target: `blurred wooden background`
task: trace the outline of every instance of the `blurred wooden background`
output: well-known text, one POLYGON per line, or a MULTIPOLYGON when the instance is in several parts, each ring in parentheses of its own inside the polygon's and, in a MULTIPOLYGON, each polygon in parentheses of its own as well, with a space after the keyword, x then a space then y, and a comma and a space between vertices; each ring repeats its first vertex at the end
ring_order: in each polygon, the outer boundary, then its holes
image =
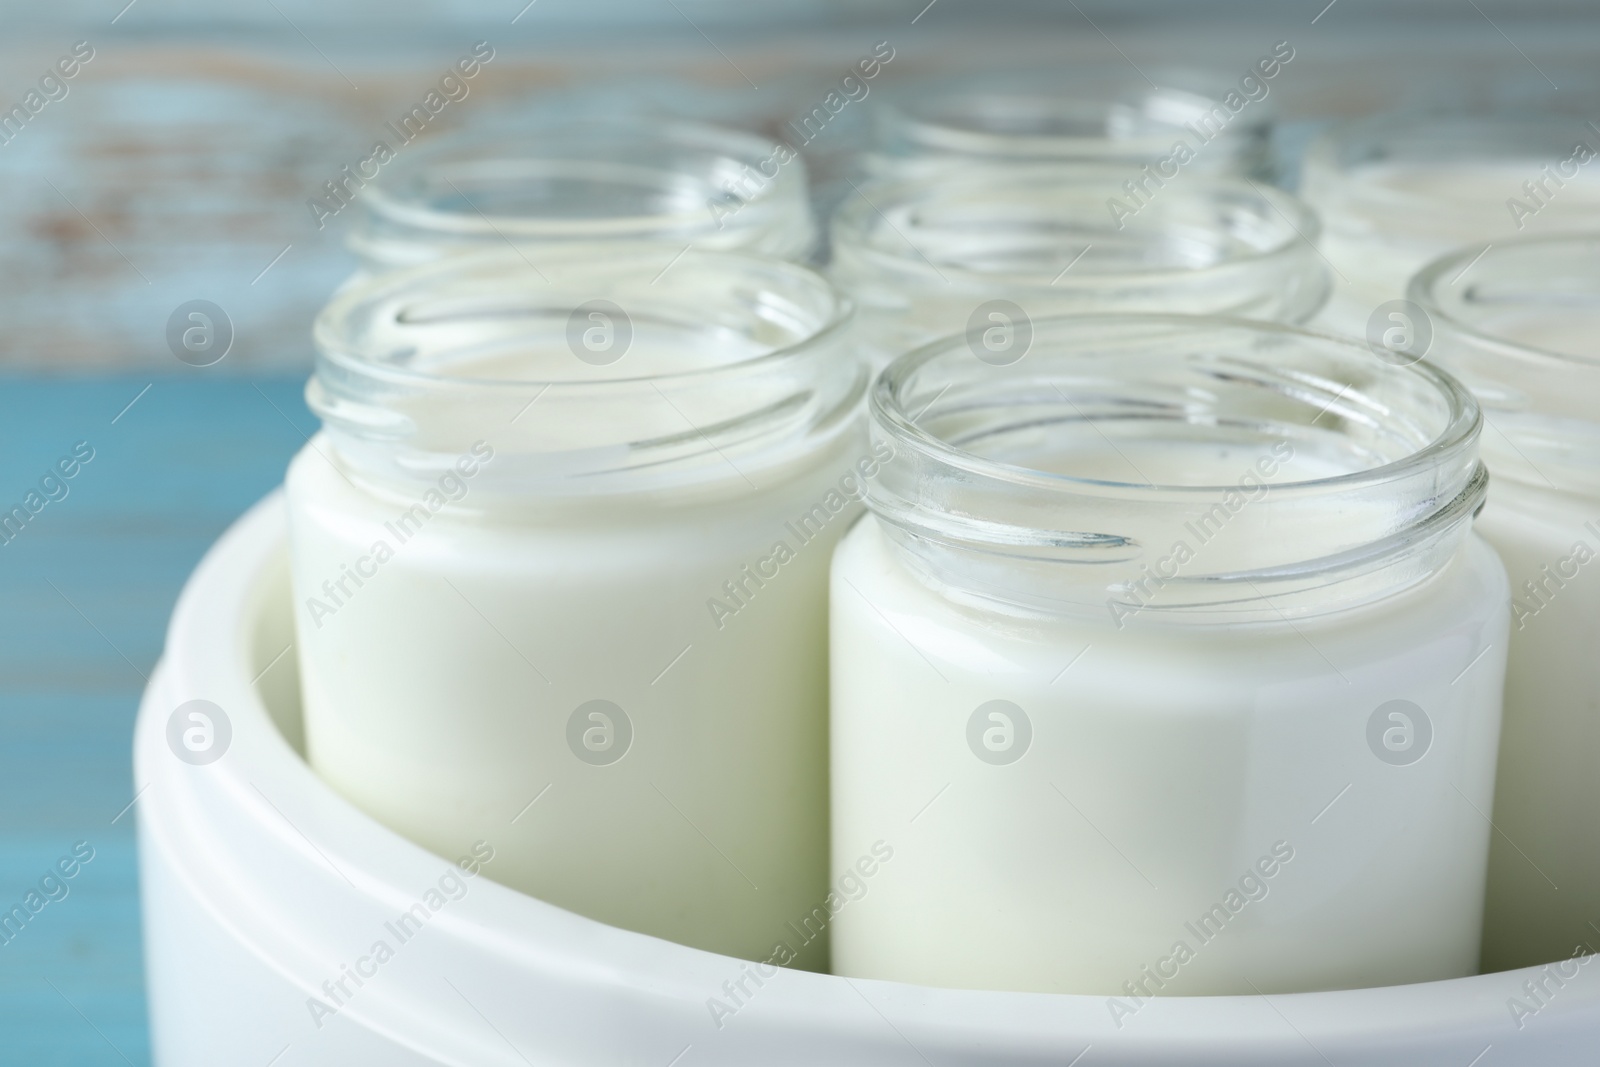
MULTIPOLYGON (((207 298, 226 309, 237 330, 233 352, 212 373, 301 369, 308 364, 310 318, 353 263, 341 244, 348 211, 319 232, 304 201, 343 165, 365 154, 385 121, 405 112, 474 41, 487 40, 497 53, 463 102, 446 108, 434 127, 535 112, 634 107, 686 112, 752 129, 775 128, 791 113, 810 108, 847 65, 885 39, 897 49, 875 92, 952 69, 1083 62, 1204 67, 1230 75, 1283 39, 1297 48, 1293 66, 1273 86, 1287 156, 1293 157, 1312 127, 1332 117, 1432 101, 1577 100, 1593 85, 1597 19, 1590 4, 1546 3, 1322 0, 1263 3, 986 3, 968 0, 791 0, 757 5, 726 0, 614 0, 610 3, 441 0, 407 4, 278 0, 222 5, 191 0, 74 0, 48 7, 0 4, 0 114, 18 104, 56 60, 85 40, 95 56, 0 152, 0 368, 50 372, 120 369, 191 373, 165 346, 166 318, 180 302, 207 298)), ((836 168, 863 131, 862 114, 817 141, 816 169, 836 168)))

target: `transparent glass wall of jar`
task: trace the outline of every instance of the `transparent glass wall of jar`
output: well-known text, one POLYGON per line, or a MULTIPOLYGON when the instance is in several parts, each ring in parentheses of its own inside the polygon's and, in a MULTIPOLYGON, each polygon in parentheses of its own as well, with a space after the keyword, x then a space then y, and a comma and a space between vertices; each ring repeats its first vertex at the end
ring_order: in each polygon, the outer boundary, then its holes
POLYGON ((1288 193, 1238 180, 1185 175, 1169 181, 1128 178, 1123 171, 1034 166, 994 175, 969 170, 932 179, 867 183, 841 208, 832 221, 832 278, 859 303, 858 329, 865 347, 877 364, 934 338, 963 331, 992 359, 1003 360, 1028 350, 1035 318, 1070 312, 1139 310, 1236 315, 1291 322, 1311 316, 1327 296, 1327 271, 1315 247, 1316 217, 1288 193))
MULTIPOLYGON (((287 481, 297 631, 309 762, 340 792, 388 826, 446 857, 484 839, 497 853, 490 877, 583 915, 701 948, 765 960, 787 927, 826 897, 826 605, 829 550, 858 509, 863 484, 879 470, 861 429, 862 370, 843 345, 849 306, 822 277, 802 266, 719 252, 640 260, 547 257, 537 271, 514 253, 489 253, 385 275, 336 298, 316 323, 319 358, 307 397, 325 427, 292 462, 287 481)), ((826 966, 825 941, 795 946, 797 966, 826 966)))
POLYGON ((865 886, 834 920, 834 970, 847 975, 966 987, 1101 994, 1118 1023, 1154 994, 1243 994, 1404 983, 1475 973, 1508 619, 1505 571, 1469 526, 1487 482, 1477 457, 1478 409, 1459 383, 1428 367, 1390 367, 1360 345, 1275 325, 1187 316, 1082 316, 1039 321, 1031 353, 1006 367, 978 360, 961 338, 938 342, 893 363, 870 391, 871 436, 896 455, 868 490, 869 513, 842 541, 833 559, 831 720, 834 877, 865 886))
MULTIPOLYGON (((1341 332, 1363 337, 1380 306, 1404 297, 1407 282, 1423 265, 1461 245, 1600 228, 1600 171, 1593 162, 1600 149, 1600 134, 1587 115, 1543 111, 1536 114, 1473 117, 1435 114, 1379 116, 1335 126, 1312 143, 1304 162, 1300 193, 1322 216, 1322 247, 1335 271, 1334 293, 1318 322, 1341 332)), ((1378 330, 1389 320, 1380 313, 1378 330)))
POLYGON ((1235 74, 1154 70, 1159 87, 1126 66, 996 72, 912 83, 885 89, 873 105, 877 146, 863 161, 869 174, 932 178, 951 165, 977 164, 999 169, 1041 163, 1119 167, 1135 171, 1147 164, 1198 173, 1266 178, 1271 172, 1270 135, 1274 119, 1270 84, 1293 58, 1293 49, 1286 42, 1235 74))
POLYGON ((349 191, 357 210, 350 243, 368 273, 419 264, 453 253, 515 246, 536 266, 555 247, 579 245, 596 254, 627 254, 628 245, 654 244, 705 251, 742 251, 796 261, 808 257, 816 240, 804 164, 791 149, 750 133, 642 115, 626 118, 536 122, 452 133, 397 153, 393 159, 360 174, 366 186, 349 191))
POLYGON ((1595 648, 1600 618, 1600 565, 1593 562, 1600 549, 1600 235, 1497 242, 1487 250, 1473 246, 1432 263, 1413 280, 1409 296, 1423 311, 1419 328, 1432 336, 1426 357, 1458 373, 1477 394, 1485 412, 1484 456, 1495 478, 1478 529, 1498 551, 1509 572, 1513 615, 1495 817, 1498 830, 1491 852, 1483 963, 1487 969, 1506 969, 1596 951, 1600 937, 1600 785, 1594 769, 1600 758, 1600 661, 1595 648))

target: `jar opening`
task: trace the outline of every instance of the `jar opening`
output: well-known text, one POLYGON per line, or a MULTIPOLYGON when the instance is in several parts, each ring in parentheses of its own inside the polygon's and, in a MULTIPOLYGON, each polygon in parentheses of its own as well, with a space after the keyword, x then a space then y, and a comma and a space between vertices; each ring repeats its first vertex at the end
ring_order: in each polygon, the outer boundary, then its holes
POLYGON ((1433 573, 1454 550, 1483 496, 1484 476, 1476 455, 1479 414, 1469 394, 1449 376, 1427 366, 1395 367, 1354 342, 1247 320, 1167 315, 1085 315, 1039 320, 1025 356, 1004 366, 987 362, 962 337, 934 343, 893 363, 871 390, 872 431, 896 448, 897 460, 869 491, 869 502, 917 567, 945 586, 1039 609, 1097 608, 1183 541, 1191 558, 1165 578, 1163 608, 1304 614, 1384 595, 1433 573))
POLYGON ((538 270, 511 252, 459 257, 377 278, 341 294, 319 317, 315 332, 320 356, 307 397, 343 458, 378 481, 444 468, 482 437, 499 453, 494 480, 509 492, 600 492, 736 478, 807 451, 845 424, 865 377, 847 346, 851 304, 819 274, 797 265, 721 252, 635 258, 554 257, 538 270))
POLYGON ((1484 448, 1497 475, 1533 485, 1600 495, 1600 319, 1600 232, 1557 237, 1527 238, 1465 248, 1428 264, 1410 282, 1409 297, 1420 308, 1429 340, 1425 355, 1460 376, 1483 403, 1486 422, 1484 448))
POLYGON ((518 385, 595 384, 706 375, 782 353, 807 342, 825 329, 827 309, 798 303, 784 295, 769 294, 710 319, 719 309, 692 307, 677 286, 664 286, 633 299, 622 314, 597 306, 587 311, 571 290, 531 291, 500 296, 423 294, 385 310, 381 326, 373 322, 371 340, 385 336, 393 346, 372 351, 369 359, 392 370, 442 382, 518 385), (611 361, 602 346, 626 344, 627 350, 611 361), (570 328, 579 326, 576 346, 570 328))
POLYGON ((921 103, 901 104, 908 139, 930 147, 973 148, 996 142, 1023 148, 1067 150, 1073 141, 1147 142, 1151 150, 1167 150, 1171 136, 1187 134, 1186 123, 1208 119, 1220 102, 1195 93, 1171 89, 1153 89, 1146 92, 1126 91, 1116 97, 996 91, 935 97, 921 103))
POLYGON ((1134 197, 1124 187, 1128 174, 1113 168, 1064 173, 1050 168, 1001 179, 969 176, 932 185, 919 182, 870 183, 837 215, 832 239, 838 255, 868 260, 874 268, 929 276, 934 281, 994 284, 1001 281, 1059 289, 1093 285, 1106 278, 1182 276, 1291 256, 1317 238, 1316 216, 1289 195, 1242 181, 1191 177, 1169 185, 1144 182, 1134 197), (1126 212, 1112 212, 1110 201, 1120 202, 1126 212))
POLYGON ((1179 142, 1197 150, 1194 166, 1212 173, 1236 173, 1264 176, 1271 167, 1266 144, 1273 111, 1264 98, 1254 101, 1248 111, 1224 105, 1225 96, 1240 99, 1238 86, 1217 75, 1183 70, 1154 71, 1159 87, 1121 67, 1075 68, 1065 72, 1058 68, 952 78, 909 87, 882 105, 877 114, 882 156, 868 161, 875 170, 895 171, 931 163, 939 157, 991 162, 1020 161, 1139 164, 1170 156, 1179 142))
POLYGON ((635 228, 650 219, 679 219, 679 225, 700 223, 713 202, 730 211, 747 202, 723 184, 739 173, 732 161, 715 161, 707 172, 687 173, 603 160, 528 159, 444 160, 408 175, 404 186, 379 191, 380 210, 398 218, 456 233, 515 232, 526 229, 587 228, 600 219, 635 228))
POLYGON ((698 241, 702 248, 747 248, 786 258, 806 254, 814 238, 803 162, 759 136, 709 126, 641 118, 534 124, 505 131, 447 135, 398 156, 364 192, 351 246, 375 267, 404 266, 437 258, 443 248, 529 243, 698 241))

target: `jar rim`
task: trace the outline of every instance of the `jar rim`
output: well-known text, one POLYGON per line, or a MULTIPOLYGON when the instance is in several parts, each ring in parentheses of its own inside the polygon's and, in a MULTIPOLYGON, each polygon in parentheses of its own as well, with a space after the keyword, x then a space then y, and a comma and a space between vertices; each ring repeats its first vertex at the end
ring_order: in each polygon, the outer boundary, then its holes
MULTIPOLYGON (((908 136, 916 148, 924 150, 1023 155, 1048 158, 1057 153, 1070 157, 1074 150, 1111 146, 1134 152, 1169 148, 1172 131, 1183 128, 1176 123, 1163 122, 1161 131, 1125 137, 999 131, 956 122, 953 112, 936 117, 896 102, 887 102, 880 107, 881 121, 898 135, 908 136)), ((1116 100, 993 89, 980 95, 991 100, 1027 100, 1059 115, 1069 115, 1075 107, 1095 106, 1108 111, 1117 104, 1116 100)), ((1271 116, 1265 114, 1245 124, 1244 131, 1226 130, 1222 135, 1236 138, 1270 127, 1271 116)), ((1203 94, 1181 89, 1162 89, 1163 94, 1221 107, 1221 102, 1203 94)))
POLYGON ((1600 230, 1588 232, 1517 238, 1461 248, 1433 259, 1414 275, 1408 285, 1407 296, 1431 318, 1443 323, 1460 336, 1494 351, 1499 355, 1578 368, 1588 371, 1600 371, 1600 357, 1545 347, 1491 332, 1468 319, 1452 312, 1437 295, 1441 282, 1451 286, 1471 266, 1497 249, 1514 252, 1550 248, 1587 247, 1600 253, 1600 230))
MULTIPOLYGON (((833 312, 824 326, 794 341, 740 360, 635 377, 599 376, 591 378, 538 379, 534 378, 499 379, 439 373, 379 360, 349 335, 359 312, 387 298, 424 293, 431 286, 482 278, 505 284, 515 279, 551 284, 542 271, 515 250, 494 250, 462 254, 369 277, 336 294, 313 321, 313 338, 319 357, 378 381, 411 386, 541 389, 631 387, 650 382, 709 381, 732 372, 760 371, 810 356, 813 351, 842 339, 855 316, 855 302, 824 274, 803 264, 740 252, 684 251, 665 266, 661 274, 680 263, 724 269, 730 278, 748 278, 766 272, 809 286, 829 300, 833 312)), ((571 249, 544 258, 547 266, 577 268, 601 276, 613 276, 629 267, 657 262, 640 251, 620 261, 616 256, 571 249)))
POLYGON ((984 271, 930 260, 906 237, 907 252, 890 252, 865 239, 872 215, 888 221, 881 203, 888 200, 891 208, 920 201, 936 203, 974 194, 991 194, 997 204, 1006 190, 1030 191, 1042 197, 1076 195, 1097 203, 1130 172, 1118 167, 1042 164, 1020 167, 1002 176, 975 167, 959 176, 944 174, 936 181, 919 178, 880 178, 855 189, 859 196, 838 209, 830 226, 831 245, 871 264, 875 269, 925 277, 955 278, 976 287, 1048 288, 1063 282, 1085 288, 1199 278, 1238 268, 1272 263, 1291 257, 1302 242, 1314 248, 1321 229, 1316 211, 1290 193, 1243 178, 1192 174, 1161 195, 1200 203, 1240 193, 1256 199, 1287 226, 1276 243, 1193 268, 1163 266, 1153 269, 1063 273, 1052 281, 1040 275, 1016 271, 984 271))
POLYGON ((1000 363, 984 357, 970 335, 948 337, 902 355, 879 376, 869 394, 870 429, 896 456, 865 491, 869 506, 914 573, 949 595, 1049 612, 1109 609, 1119 628, 1130 613, 1157 606, 1166 618, 1281 619, 1367 603, 1427 579, 1452 559, 1485 497, 1487 474, 1477 452, 1483 416, 1471 392, 1434 365, 1393 363, 1354 340, 1271 322, 1211 315, 1100 313, 1038 319, 1021 358, 1000 363), (1118 440, 1179 474, 1131 482, 1104 473, 1117 458, 1145 478, 1118 440), (1208 472, 1187 483, 1184 473, 1234 461, 1240 464, 1233 485, 1208 472), (984 454, 970 442, 999 446, 999 454, 984 454))
MULTIPOLYGON (((686 120, 618 116, 609 118, 545 120, 504 135, 465 130, 449 134, 400 157, 390 173, 379 173, 361 199, 367 215, 377 220, 426 233, 465 237, 570 237, 628 235, 644 232, 678 232, 708 227, 706 207, 636 214, 567 218, 435 208, 415 193, 415 185, 431 172, 465 167, 577 165, 645 169, 630 160, 653 147, 702 151, 756 168, 779 152, 779 144, 754 133, 686 120), (586 158, 600 143, 626 148, 621 158, 586 158), (529 138, 534 144, 508 147, 507 140, 529 138), (539 137, 554 142, 545 150, 536 145, 539 137)), ((803 176, 804 163, 796 154, 760 185, 745 207, 763 207, 772 203, 783 187, 803 188, 804 179, 784 178, 786 169, 803 176)))
MULTIPOLYGON (((1048 156, 1109 145, 1132 150, 1169 147, 1170 131, 1183 128, 1177 117, 1154 117, 1163 131, 1128 137, 1008 131, 980 124, 984 104, 999 100, 1024 103, 1036 113, 1057 116, 1095 113, 1108 114, 1120 104, 1144 105, 1160 97, 1190 105, 1197 112, 1225 106, 1222 98, 1232 86, 1214 72, 1180 69, 1158 72, 1163 84, 1155 85, 1127 74, 1123 67, 1107 67, 1103 70, 1064 78, 1058 69, 1029 69, 1000 77, 971 75, 941 81, 924 92, 891 95, 878 104, 877 119, 883 139, 907 138, 919 150, 1048 156)), ((1260 135, 1273 122, 1272 110, 1263 98, 1237 129, 1231 123, 1224 133, 1234 141, 1260 135)))
POLYGON ((373 484, 415 484, 420 475, 443 472, 483 435, 500 455, 484 495, 525 507, 531 501, 701 487, 709 492, 738 491, 756 470, 788 469, 856 426, 866 369, 851 353, 853 304, 825 276, 801 264, 731 252, 685 252, 670 260, 661 248, 654 258, 573 252, 544 260, 548 277, 513 250, 465 254, 373 277, 338 295, 314 326, 318 358, 305 395, 346 466, 373 484), (592 359, 583 350, 595 311, 606 314, 607 345, 626 337, 613 359, 592 359), (614 367, 636 347, 655 365, 648 372, 614 367))
MULTIPOLYGON (((1146 491, 1173 496, 1210 496, 1231 487, 1225 484, 1157 484, 1115 481, 1054 473, 988 459, 947 442, 915 424, 919 416, 908 416, 899 403, 899 392, 914 374, 936 360, 959 350, 970 356, 964 334, 930 342, 896 359, 881 373, 868 392, 873 419, 893 431, 898 442, 935 454, 974 475, 1042 487, 1098 488, 1111 495, 1146 491)), ((1452 375, 1423 361, 1396 367, 1424 379, 1445 397, 1450 409, 1445 426, 1431 442, 1404 457, 1372 468, 1322 478, 1272 483, 1277 490, 1336 488, 1390 480, 1435 462, 1439 456, 1471 442, 1477 435, 1480 417, 1478 404, 1470 391, 1452 375)), ((1180 330, 1226 327, 1243 329, 1264 336, 1299 337, 1361 353, 1364 358, 1378 358, 1357 341, 1288 324, 1226 316, 1141 313, 1065 314, 1034 320, 1036 335, 1053 327, 1108 325, 1161 324, 1180 330)))
POLYGON ((1406 293, 1432 335, 1423 354, 1463 378, 1478 397, 1493 433, 1485 436, 1484 451, 1498 478, 1588 496, 1600 495, 1600 417, 1593 406, 1600 395, 1600 358, 1584 352, 1578 338, 1592 334, 1600 301, 1600 231, 1596 232, 1520 238, 1457 250, 1430 262, 1412 278, 1406 293), (1555 334, 1564 348, 1538 343, 1492 325, 1501 315, 1555 334))

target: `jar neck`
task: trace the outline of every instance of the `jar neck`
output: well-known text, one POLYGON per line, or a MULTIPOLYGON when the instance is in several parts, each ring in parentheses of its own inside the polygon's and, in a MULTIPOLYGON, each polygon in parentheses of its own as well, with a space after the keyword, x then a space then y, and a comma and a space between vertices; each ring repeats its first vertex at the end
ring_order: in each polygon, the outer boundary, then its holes
POLYGON ((1155 162, 1170 155, 1178 142, 1195 150, 1194 169, 1201 173, 1264 176, 1269 169, 1268 138, 1272 121, 1271 108, 1262 101, 1230 110, 1220 100, 1234 86, 1161 88, 1127 82, 1120 71, 1106 70, 1065 84, 1058 71, 1023 73, 1007 79, 986 78, 982 84, 930 87, 878 109, 879 148, 870 161, 876 172, 908 177, 931 176, 941 162, 967 162, 1001 166, 1043 162, 1079 165, 1133 165, 1155 162))
POLYGON ((409 496, 438 480, 482 445, 494 450, 474 484, 478 502, 670 492, 756 492, 857 426, 865 373, 848 344, 849 304, 824 278, 798 265, 728 254, 689 252, 663 271, 664 260, 548 260, 539 275, 513 253, 463 257, 374 279, 339 296, 317 322, 318 360, 306 394, 340 460, 357 477, 409 496))
POLYGON ((1056 167, 1033 167, 1004 178, 977 178, 966 170, 960 180, 870 183, 835 214, 831 273, 869 311, 891 320, 901 331, 924 340, 961 330, 986 301, 1008 300, 1030 318, 1092 311, 1170 311, 1194 314, 1225 314, 1279 321, 1303 322, 1321 307, 1329 292, 1329 276, 1315 249, 1316 217, 1290 195, 1232 180, 1186 177, 1174 183, 1117 170, 1064 171, 1056 167))
POLYGON ((1074 316, 1037 323, 1034 350, 1013 366, 991 367, 961 349, 935 344, 900 359, 876 382, 871 395, 871 434, 896 448, 897 460, 869 490, 869 503, 911 571, 948 595, 1028 612, 1093 617, 1119 627, 1134 619, 1257 621, 1298 617, 1354 607, 1401 591, 1437 572, 1455 555, 1485 494, 1486 475, 1477 458, 1478 411, 1460 385, 1431 368, 1393 368, 1352 343, 1266 324, 1182 316, 1074 316))
POLYGON ((1495 477, 1535 488, 1586 497, 1600 497, 1600 344, 1600 236, 1533 238, 1467 247, 1429 263, 1412 278, 1408 293, 1421 319, 1412 329, 1426 331, 1425 357, 1457 376, 1475 393, 1484 411, 1483 453, 1495 477))
POLYGON ((747 252, 789 259, 803 259, 815 243, 816 233, 807 198, 804 163, 794 153, 754 135, 690 123, 593 119, 582 123, 545 123, 496 135, 452 136, 402 154, 362 191, 350 245, 371 269, 390 269, 430 262, 446 255, 514 246, 532 260, 597 245, 622 256, 654 246, 747 252))

